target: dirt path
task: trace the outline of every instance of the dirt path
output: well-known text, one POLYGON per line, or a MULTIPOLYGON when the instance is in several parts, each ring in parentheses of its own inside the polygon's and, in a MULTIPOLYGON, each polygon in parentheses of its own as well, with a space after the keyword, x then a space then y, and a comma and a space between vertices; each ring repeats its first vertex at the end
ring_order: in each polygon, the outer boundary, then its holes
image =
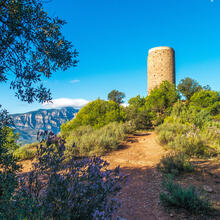
POLYGON ((172 219, 169 214, 165 212, 159 203, 159 193, 161 189, 161 176, 156 167, 159 162, 161 158, 165 153, 162 147, 157 143, 156 134, 152 132, 147 133, 134 136, 130 136, 124 146, 119 150, 111 153, 103 158, 109 162, 110 162, 110 167, 112 168, 120 165, 123 174, 128 175, 128 180, 121 192, 119 196, 122 202, 122 206, 118 213, 119 216, 128 220, 161 220, 172 219))

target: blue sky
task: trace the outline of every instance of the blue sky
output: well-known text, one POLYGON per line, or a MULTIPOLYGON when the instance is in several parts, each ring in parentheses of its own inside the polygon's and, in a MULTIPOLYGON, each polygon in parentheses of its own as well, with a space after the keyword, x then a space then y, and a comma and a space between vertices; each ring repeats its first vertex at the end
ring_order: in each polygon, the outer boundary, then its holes
MULTIPOLYGON (((69 22, 63 27, 63 32, 67 39, 72 41, 79 53, 80 62, 76 68, 71 68, 64 72, 57 72, 49 79, 45 79, 45 85, 51 89, 54 99, 58 99, 57 103, 62 98, 61 102, 67 99, 74 104, 74 99, 93 100, 99 97, 105 99, 110 91, 116 89, 126 93, 126 100, 139 94, 142 96, 147 96, 147 53, 150 48, 158 46, 170 46, 174 48, 176 53, 176 80, 177 84, 182 79, 186 77, 190 77, 196 80, 203 85, 209 84, 213 90, 219 90, 220 82, 220 0, 108 0, 54 0, 44 5, 50 15, 59 17, 69 22)), ((1 84, 0 89, 0 103, 11 113, 25 112, 43 107, 39 103, 29 104, 21 102, 14 96, 14 92, 9 89, 9 83, 1 84)))

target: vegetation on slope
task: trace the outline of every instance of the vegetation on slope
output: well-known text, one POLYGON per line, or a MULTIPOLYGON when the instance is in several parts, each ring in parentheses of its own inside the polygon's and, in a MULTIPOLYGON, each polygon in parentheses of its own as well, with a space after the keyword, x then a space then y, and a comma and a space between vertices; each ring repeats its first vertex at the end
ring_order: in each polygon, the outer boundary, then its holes
POLYGON ((68 136, 66 138, 66 149, 65 153, 68 158, 71 158, 75 156, 95 156, 93 155, 99 156, 103 155, 108 152, 118 149, 119 144, 123 141, 128 133, 131 132, 131 127, 126 123, 111 122, 103 127, 96 129, 90 126, 83 126, 75 129, 70 132, 68 132, 68 136))
MULTIPOLYGON (((175 176, 186 172, 193 171, 193 167, 190 161, 191 157, 198 158, 212 158, 220 155, 220 123, 219 119, 220 109, 220 93, 215 91, 210 90, 209 86, 203 87, 199 85, 196 81, 187 78, 181 81, 178 88, 186 98, 187 102, 179 101, 175 102, 170 112, 165 118, 163 124, 159 125, 156 129, 160 143, 164 145, 164 147, 172 152, 163 158, 158 166, 163 173, 175 176)), ((204 199, 198 191, 193 185, 186 189, 178 183, 175 183, 175 180, 171 178, 164 178, 163 185, 163 190, 160 195, 160 199, 163 205, 171 207, 182 208, 193 214, 211 214, 212 205, 209 201, 204 199)))
POLYGON ((67 122, 61 125, 61 135, 67 135, 69 131, 81 126, 86 126, 88 125, 97 128, 103 127, 103 126, 115 121, 120 122, 124 122, 126 118, 126 114, 125 113, 124 108, 117 103, 113 101, 106 101, 99 99, 96 100, 89 103, 78 112, 75 119, 71 121, 67 121, 67 122))

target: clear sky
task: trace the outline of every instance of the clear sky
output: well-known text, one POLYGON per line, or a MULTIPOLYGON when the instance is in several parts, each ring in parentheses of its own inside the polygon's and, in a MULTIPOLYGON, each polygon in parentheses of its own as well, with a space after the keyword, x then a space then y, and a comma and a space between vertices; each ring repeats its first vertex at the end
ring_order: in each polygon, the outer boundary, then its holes
MULTIPOLYGON (((170 46, 174 48, 176 53, 176 83, 187 76, 197 80, 200 84, 205 85, 209 84, 213 90, 219 90, 220 86, 220 0, 91 0, 53 0, 44 5, 49 14, 53 16, 57 16, 67 21, 67 23, 64 27, 63 32, 67 39, 73 42, 79 53, 80 62, 76 68, 69 69, 64 72, 57 72, 51 78, 44 81, 47 87, 51 89, 55 103, 62 104, 79 102, 87 100, 90 101, 99 97, 103 99, 107 99, 107 95, 111 90, 116 89, 126 94, 126 100, 139 94, 142 96, 147 96, 147 53, 150 48, 158 46, 170 46)), ((45 107, 38 103, 28 104, 18 101, 14 96, 14 92, 9 89, 9 83, 0 84, 0 104, 11 113, 25 112, 45 107)))

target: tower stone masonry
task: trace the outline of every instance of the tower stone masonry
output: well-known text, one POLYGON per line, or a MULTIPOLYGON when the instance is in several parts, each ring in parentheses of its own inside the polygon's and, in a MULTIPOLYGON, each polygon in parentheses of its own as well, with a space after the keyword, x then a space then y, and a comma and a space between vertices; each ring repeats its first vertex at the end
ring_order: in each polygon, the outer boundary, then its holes
POLYGON ((147 84, 148 90, 148 94, 149 96, 151 90, 159 86, 162 82, 166 80, 174 84, 175 84, 175 51, 170 47, 157 47, 153 48, 148 51, 147 68, 147 79, 148 83, 147 84))

